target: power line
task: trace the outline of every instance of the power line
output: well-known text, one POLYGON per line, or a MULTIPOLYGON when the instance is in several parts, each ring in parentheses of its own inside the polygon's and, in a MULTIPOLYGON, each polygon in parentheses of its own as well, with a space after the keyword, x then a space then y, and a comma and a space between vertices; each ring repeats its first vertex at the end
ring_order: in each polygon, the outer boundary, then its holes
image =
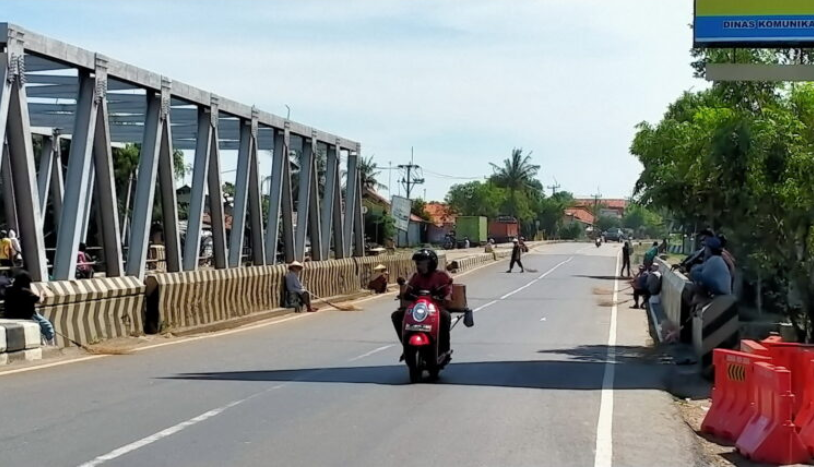
POLYGON ((432 171, 428 169, 423 169, 423 171, 430 175, 434 177, 455 180, 480 180, 486 177, 463 177, 444 174, 432 171))
POLYGON ((406 177, 402 178, 400 181, 405 188, 406 196, 409 200, 412 191, 417 185, 421 185, 425 183, 425 179, 414 176, 413 174, 414 170, 417 173, 422 168, 414 163, 414 155, 413 148, 411 148, 411 160, 409 164, 398 165, 397 167, 406 171, 406 177))

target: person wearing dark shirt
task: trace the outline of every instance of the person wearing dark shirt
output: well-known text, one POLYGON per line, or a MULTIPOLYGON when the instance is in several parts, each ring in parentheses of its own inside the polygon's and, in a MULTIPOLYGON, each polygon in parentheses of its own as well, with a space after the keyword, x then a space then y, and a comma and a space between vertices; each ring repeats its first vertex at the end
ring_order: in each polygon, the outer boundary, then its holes
POLYGON ((513 239, 513 247, 511 257, 509 271, 508 269, 507 273, 511 273, 516 263, 521 269, 521 273, 524 272, 524 267, 521 261, 521 258, 523 249, 518 240, 519 239, 513 239))
POLYGON ((385 265, 380 264, 373 269, 376 274, 373 279, 371 279, 368 285, 368 289, 372 291, 377 294, 382 294, 387 292, 388 285, 390 276, 385 265))
POLYGON ((622 267, 619 273, 621 277, 626 269, 627 271, 626 277, 630 277, 631 273, 630 270, 630 266, 631 246, 629 241, 626 241, 622 249, 622 267))
POLYGON ((49 344, 53 344, 55 334, 53 326, 48 320, 37 312, 35 307, 41 298, 32 289, 32 279, 30 275, 27 271, 20 271, 15 274, 12 286, 6 289, 4 306, 5 310, 5 316, 9 319, 20 319, 33 320, 39 324, 41 332, 49 344))

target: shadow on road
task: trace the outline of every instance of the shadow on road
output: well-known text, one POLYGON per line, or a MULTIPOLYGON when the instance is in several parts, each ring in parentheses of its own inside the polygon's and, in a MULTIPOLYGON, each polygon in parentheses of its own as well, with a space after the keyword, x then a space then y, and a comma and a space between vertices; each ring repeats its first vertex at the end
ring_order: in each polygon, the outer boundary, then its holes
MULTIPOLYGON (((570 390, 597 390, 602 388, 608 346, 588 346, 566 350, 546 350, 539 353, 566 355, 571 357, 567 360, 503 361, 451 363, 442 373, 441 380, 434 384, 537 389, 570 390)), ((370 366, 276 370, 236 371, 197 373, 186 373, 163 378, 177 380, 277 382, 300 382, 391 385, 395 386, 408 384, 408 374, 404 364, 394 364, 385 366, 370 366)), ((614 389, 663 389, 662 373, 658 367, 636 355, 642 348, 635 347, 617 347, 617 356, 615 365, 616 377, 614 389)))
POLYGON ((631 279, 629 277, 619 276, 608 276, 586 275, 572 275, 572 277, 586 278, 598 280, 627 280, 631 279))

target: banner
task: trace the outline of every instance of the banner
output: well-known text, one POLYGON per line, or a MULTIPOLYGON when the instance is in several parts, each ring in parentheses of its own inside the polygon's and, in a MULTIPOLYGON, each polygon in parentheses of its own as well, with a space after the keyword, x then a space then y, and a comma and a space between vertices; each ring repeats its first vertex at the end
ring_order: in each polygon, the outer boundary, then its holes
POLYGON ((411 209, 411 201, 407 198, 397 196, 393 196, 391 205, 392 215, 395 221, 395 225, 398 230, 408 231, 411 209))
POLYGON ((814 0, 695 0, 694 42, 696 47, 725 47, 729 48, 764 47, 770 48, 779 47, 814 47, 814 0))

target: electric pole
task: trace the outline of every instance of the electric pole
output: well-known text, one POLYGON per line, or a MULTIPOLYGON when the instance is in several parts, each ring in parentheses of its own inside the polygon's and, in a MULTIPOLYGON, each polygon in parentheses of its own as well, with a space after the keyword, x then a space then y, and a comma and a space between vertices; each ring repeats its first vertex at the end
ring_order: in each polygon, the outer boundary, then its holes
POLYGON ((552 197, 556 194, 556 190, 560 188, 561 186, 556 179, 555 177, 554 179, 554 184, 552 185, 547 186, 546 188, 551 189, 552 193, 552 197))
POLYGON ((592 225, 595 230, 596 224, 596 222, 599 216, 598 208, 599 204, 599 200, 600 200, 602 196, 600 192, 599 193, 599 188, 598 186, 597 192, 598 193, 591 196, 594 198, 593 221, 592 225))
POLYGON ((397 167, 406 171, 406 176, 400 180, 400 181, 405 188, 406 196, 410 200, 412 191, 417 185, 421 185, 425 183, 425 179, 415 177, 414 172, 421 168, 414 163, 414 157, 413 148, 411 148, 411 160, 409 164, 398 165, 397 167))

